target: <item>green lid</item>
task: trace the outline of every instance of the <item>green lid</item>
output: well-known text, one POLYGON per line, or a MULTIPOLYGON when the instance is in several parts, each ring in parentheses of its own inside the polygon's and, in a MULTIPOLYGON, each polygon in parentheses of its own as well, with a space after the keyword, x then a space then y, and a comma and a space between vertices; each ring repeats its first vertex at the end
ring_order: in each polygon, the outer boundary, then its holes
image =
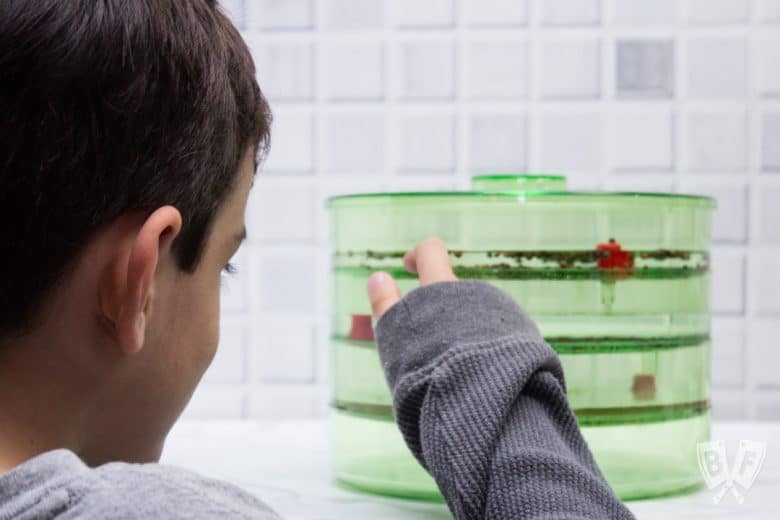
POLYGON ((543 174, 494 174, 472 176, 472 191, 423 191, 360 193, 335 195, 327 199, 326 206, 330 208, 340 207, 346 204, 366 202, 375 203, 379 200, 397 201, 407 198, 423 203, 426 198, 436 199, 447 198, 470 198, 485 202, 489 201, 516 202, 521 203, 535 199, 565 202, 569 200, 619 203, 650 202, 664 202, 709 208, 715 208, 715 200, 711 197, 680 193, 624 192, 589 191, 566 191, 566 179, 563 175, 543 174))

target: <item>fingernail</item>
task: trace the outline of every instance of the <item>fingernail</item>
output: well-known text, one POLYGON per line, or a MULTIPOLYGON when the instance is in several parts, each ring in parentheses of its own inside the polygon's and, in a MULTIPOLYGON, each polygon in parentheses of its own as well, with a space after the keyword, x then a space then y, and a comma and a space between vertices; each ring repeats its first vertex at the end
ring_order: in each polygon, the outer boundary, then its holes
POLYGON ((373 274, 369 277, 368 284, 368 288, 371 293, 378 289, 384 284, 388 281, 389 277, 386 273, 382 272, 378 272, 373 274))

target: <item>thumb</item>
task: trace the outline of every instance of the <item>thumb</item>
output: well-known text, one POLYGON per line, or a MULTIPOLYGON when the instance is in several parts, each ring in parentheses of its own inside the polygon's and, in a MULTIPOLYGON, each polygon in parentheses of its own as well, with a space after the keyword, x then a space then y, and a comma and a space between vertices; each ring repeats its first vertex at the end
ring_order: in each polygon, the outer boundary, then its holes
POLYGON ((401 298, 400 290, 394 279, 386 272, 379 271, 373 273, 369 278, 367 284, 367 290, 373 313, 375 319, 379 319, 383 313, 401 298))

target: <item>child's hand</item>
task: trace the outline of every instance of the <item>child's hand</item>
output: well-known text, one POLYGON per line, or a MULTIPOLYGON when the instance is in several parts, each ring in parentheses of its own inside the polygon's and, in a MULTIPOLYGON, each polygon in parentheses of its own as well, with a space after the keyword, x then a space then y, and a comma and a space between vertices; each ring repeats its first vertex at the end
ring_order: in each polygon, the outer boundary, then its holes
MULTIPOLYGON (((403 259, 404 266, 407 271, 418 274, 420 284, 425 285, 436 282, 457 280, 450 265, 447 247, 441 239, 432 236, 420 242, 412 249, 407 252, 403 259)), ((400 290, 394 279, 387 272, 377 271, 370 276, 367 283, 367 290, 375 319, 379 318, 383 313, 401 298, 400 290)))

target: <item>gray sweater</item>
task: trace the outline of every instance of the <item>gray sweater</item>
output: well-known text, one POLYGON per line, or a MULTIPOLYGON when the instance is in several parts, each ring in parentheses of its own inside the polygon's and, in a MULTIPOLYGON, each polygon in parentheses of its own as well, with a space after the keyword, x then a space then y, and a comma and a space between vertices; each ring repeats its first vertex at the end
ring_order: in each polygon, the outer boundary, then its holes
MULTIPOLYGON (((457 519, 577 518, 633 518, 613 493, 594 463, 567 402, 559 359, 510 296, 484 281, 468 280, 456 282, 440 282, 413 289, 378 320, 374 331, 387 378, 393 393, 396 419, 410 449, 425 468, 432 474, 457 519)), ((0 477, 0 519, 13 518, 278 518, 261 501, 236 487, 180 469, 154 464, 141 465, 114 463, 89 469, 69 450, 56 450, 39 455, 0 477)))

